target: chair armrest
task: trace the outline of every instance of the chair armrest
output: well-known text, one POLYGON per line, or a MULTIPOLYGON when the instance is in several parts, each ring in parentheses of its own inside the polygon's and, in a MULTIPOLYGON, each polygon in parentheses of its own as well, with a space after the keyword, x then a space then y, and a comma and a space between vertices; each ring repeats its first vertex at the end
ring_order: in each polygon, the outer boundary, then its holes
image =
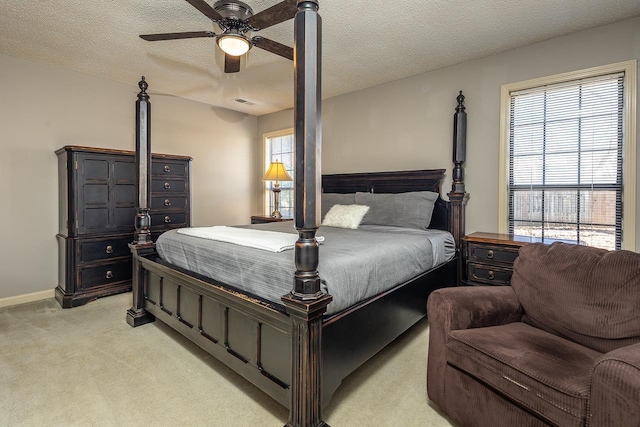
POLYGON ((632 345, 620 348, 604 354, 596 363, 592 371, 591 378, 589 401, 589 414, 588 425, 593 427, 640 426, 640 343, 632 345))
POLYGON ((427 314, 429 321, 429 342, 427 376, 427 391, 430 399, 446 412, 444 395, 445 391, 446 346, 449 332, 455 330, 494 326, 520 321, 524 313, 511 286, 466 286, 460 287, 439 289, 430 294, 427 304, 427 314))
POLYGON ((431 293, 428 300, 427 311, 430 325, 438 324, 442 322, 447 331, 500 325, 520 321, 523 314, 523 310, 511 286, 462 286, 464 287, 446 288, 437 290, 431 293))

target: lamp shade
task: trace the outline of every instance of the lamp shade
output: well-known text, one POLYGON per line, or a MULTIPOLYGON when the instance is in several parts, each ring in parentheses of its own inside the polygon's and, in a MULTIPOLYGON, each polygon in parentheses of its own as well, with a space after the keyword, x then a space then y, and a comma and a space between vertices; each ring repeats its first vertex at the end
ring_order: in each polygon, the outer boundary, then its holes
POLYGON ((263 181, 292 181, 291 176, 287 172, 283 163, 278 161, 273 161, 263 178, 263 181))
POLYGON ((238 34, 229 34, 221 36, 217 39, 217 43, 222 50, 226 53, 232 56, 240 56, 246 53, 250 49, 251 45, 248 39, 242 35, 238 34))

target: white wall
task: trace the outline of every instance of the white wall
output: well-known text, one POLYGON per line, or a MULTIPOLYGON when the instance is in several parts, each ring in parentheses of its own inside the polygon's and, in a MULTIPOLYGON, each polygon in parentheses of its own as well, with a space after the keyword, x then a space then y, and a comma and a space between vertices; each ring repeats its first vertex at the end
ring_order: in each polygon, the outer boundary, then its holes
MULTIPOLYGON (((322 161, 324 173, 357 172, 432 168, 448 168, 448 173, 443 188, 445 194, 451 187, 453 113, 456 105, 455 98, 460 89, 464 92, 468 114, 468 126, 466 174, 466 187, 470 195, 467 206, 466 231, 498 232, 498 179, 500 86, 504 84, 607 64, 640 58, 640 17, 614 24, 600 27, 543 42, 371 88, 323 100, 323 148, 322 161)), ((258 122, 259 137, 262 133, 292 127, 294 114, 289 110, 259 117, 258 122)), ((636 226, 636 241, 640 243, 640 226, 636 226)))
MULTIPOLYGON (((135 143, 135 102, 138 91, 137 81, 127 85, 0 54, 0 181, 2 240, 0 247, 0 298, 54 289, 57 284, 58 259, 56 238, 58 219, 57 160, 54 151, 65 145, 74 145, 133 150, 135 143)), ((152 108, 152 148, 154 152, 192 156, 192 225, 248 223, 250 215, 256 212, 255 194, 257 182, 255 163, 256 154, 256 117, 178 98, 153 94, 153 79, 149 79, 152 108)))

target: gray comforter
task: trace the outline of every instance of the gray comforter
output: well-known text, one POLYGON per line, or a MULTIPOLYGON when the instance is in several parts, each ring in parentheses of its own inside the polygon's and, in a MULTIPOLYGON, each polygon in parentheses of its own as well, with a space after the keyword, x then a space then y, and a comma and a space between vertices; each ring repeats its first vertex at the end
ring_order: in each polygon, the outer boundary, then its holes
MULTIPOLYGON (((318 269, 323 289, 335 298, 329 306, 327 314, 336 313, 360 301, 378 294, 417 275, 451 259, 456 252, 452 235, 446 231, 432 230, 427 231, 383 226, 362 226, 356 230, 331 227, 320 227, 316 235, 326 238, 320 246, 320 260, 318 269)), ((157 242, 157 249, 161 258, 170 263, 240 289, 281 305, 280 297, 292 291, 295 268, 293 249, 277 253, 180 234, 174 229, 161 235, 157 242)), ((246 226, 252 228, 297 234, 292 221, 246 226)))

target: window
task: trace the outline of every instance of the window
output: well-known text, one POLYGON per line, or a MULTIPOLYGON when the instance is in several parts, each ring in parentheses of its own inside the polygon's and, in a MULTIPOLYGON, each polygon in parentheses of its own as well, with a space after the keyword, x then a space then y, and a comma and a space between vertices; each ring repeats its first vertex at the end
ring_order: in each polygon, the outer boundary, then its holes
MULTIPOLYGON (((295 180, 294 169, 295 161, 293 128, 287 130, 270 133, 264 135, 265 149, 263 176, 268 169, 270 164, 274 161, 280 161, 284 164, 285 168, 291 177, 295 180)), ((279 210, 283 218, 293 218, 294 210, 294 181, 284 181, 280 183, 281 191, 279 205, 279 210)), ((265 214, 270 215, 274 210, 274 199, 272 190, 274 183, 273 181, 265 181, 265 193, 264 198, 265 214)))
POLYGON ((503 147, 506 154, 501 164, 506 166, 504 205, 501 199, 501 210, 506 217, 503 230, 510 234, 535 237, 547 242, 558 240, 610 249, 635 249, 635 133, 629 132, 635 113, 629 112, 635 102, 629 89, 631 78, 635 83, 635 61, 529 82, 525 82, 503 86, 503 113, 508 119, 503 122, 503 147))

